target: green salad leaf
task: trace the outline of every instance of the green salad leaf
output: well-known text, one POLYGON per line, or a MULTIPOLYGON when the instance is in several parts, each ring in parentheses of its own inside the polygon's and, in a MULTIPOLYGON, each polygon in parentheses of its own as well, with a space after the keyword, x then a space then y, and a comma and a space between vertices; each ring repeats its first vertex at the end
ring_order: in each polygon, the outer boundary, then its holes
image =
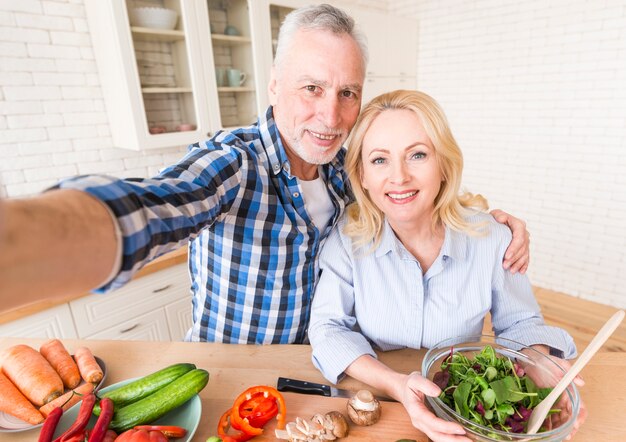
POLYGON ((533 408, 550 393, 551 388, 539 388, 531 378, 527 376, 523 368, 506 356, 499 356, 491 346, 487 345, 472 359, 451 349, 450 353, 441 364, 441 371, 436 373, 433 380, 442 390, 440 397, 443 402, 462 416, 478 424, 491 429, 515 433, 523 433, 533 408))

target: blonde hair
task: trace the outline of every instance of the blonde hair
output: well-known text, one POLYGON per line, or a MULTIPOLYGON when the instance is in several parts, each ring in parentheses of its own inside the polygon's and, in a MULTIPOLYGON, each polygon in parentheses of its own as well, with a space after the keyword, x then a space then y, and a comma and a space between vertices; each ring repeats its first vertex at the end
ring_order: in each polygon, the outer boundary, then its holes
POLYGON ((381 240, 385 216, 383 212, 377 207, 361 184, 361 176, 363 172, 362 147, 364 138, 373 121, 385 110, 408 110, 414 112, 420 120, 426 133, 432 142, 443 180, 439 193, 434 202, 435 206, 432 222, 434 227, 441 223, 455 230, 474 235, 479 235, 484 224, 470 224, 465 218, 473 211, 488 209, 487 201, 481 196, 465 192, 460 194, 460 187, 463 165, 462 153, 451 132, 444 111, 433 98, 419 91, 399 90, 377 96, 364 107, 353 129, 346 156, 346 168, 356 201, 347 208, 347 221, 344 231, 353 241, 356 248, 374 240, 372 249, 377 247, 381 240))

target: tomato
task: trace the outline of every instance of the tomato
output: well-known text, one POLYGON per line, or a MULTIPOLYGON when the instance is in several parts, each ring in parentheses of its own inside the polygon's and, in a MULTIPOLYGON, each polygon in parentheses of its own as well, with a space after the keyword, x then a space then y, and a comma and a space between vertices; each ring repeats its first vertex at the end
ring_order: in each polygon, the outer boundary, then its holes
POLYGON ((138 430, 155 431, 159 431, 168 437, 175 438, 182 438, 187 434, 187 430, 185 428, 178 426, 151 425, 142 425, 138 426, 135 426, 134 429, 138 430))
POLYGON ((167 442, 168 438, 160 431, 151 431, 131 429, 126 431, 119 435, 115 442, 167 442))

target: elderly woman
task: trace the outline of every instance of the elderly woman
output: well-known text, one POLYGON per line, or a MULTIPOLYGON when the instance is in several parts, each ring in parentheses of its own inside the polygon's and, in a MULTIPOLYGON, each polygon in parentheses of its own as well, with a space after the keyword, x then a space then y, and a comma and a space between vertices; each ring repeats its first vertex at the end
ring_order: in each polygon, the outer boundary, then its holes
POLYGON ((459 193, 463 164, 462 155, 440 106, 428 95, 415 91, 396 91, 376 97, 366 106, 356 123, 348 149, 346 165, 356 198, 336 230, 329 237, 320 257, 321 276, 314 295, 309 333, 314 363, 328 380, 335 383, 347 374, 384 392, 404 405, 414 425, 434 440, 467 440, 460 425, 437 418, 424 405, 424 395, 437 396, 442 390, 417 372, 406 374, 395 372, 376 359, 374 348, 384 351, 408 347, 417 349, 431 346, 446 338, 480 334, 486 313, 491 312, 494 332, 499 336, 535 346, 545 353, 572 359, 577 353, 571 336, 561 329, 545 325, 527 276, 506 271, 501 264, 511 236, 510 231, 481 210, 487 207, 481 196, 459 193))

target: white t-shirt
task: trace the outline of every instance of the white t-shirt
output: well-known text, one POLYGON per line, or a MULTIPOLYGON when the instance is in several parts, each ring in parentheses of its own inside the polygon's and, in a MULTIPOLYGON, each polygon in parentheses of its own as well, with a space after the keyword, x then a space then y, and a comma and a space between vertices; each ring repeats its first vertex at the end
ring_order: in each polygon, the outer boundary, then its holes
POLYGON ((330 198, 326 185, 320 175, 316 180, 306 181, 300 179, 299 182, 304 200, 306 211, 309 214, 318 230, 323 231, 330 220, 334 212, 334 207, 330 198))

